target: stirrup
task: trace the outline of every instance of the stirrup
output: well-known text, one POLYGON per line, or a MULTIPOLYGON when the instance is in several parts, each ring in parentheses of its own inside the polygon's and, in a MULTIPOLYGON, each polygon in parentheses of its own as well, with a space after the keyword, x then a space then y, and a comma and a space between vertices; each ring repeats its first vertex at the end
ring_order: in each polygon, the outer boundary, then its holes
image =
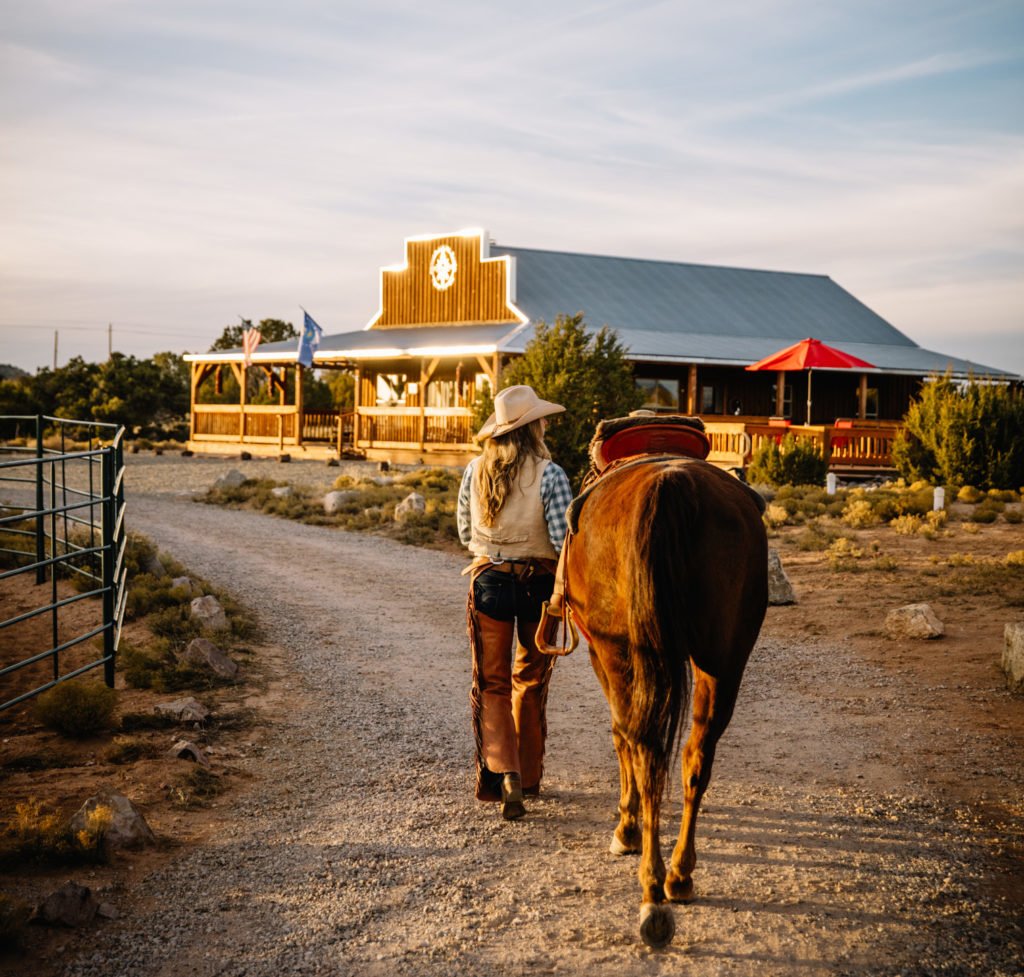
POLYGON ((549 602, 545 601, 542 606, 541 615, 535 635, 535 643, 539 651, 545 654, 563 656, 570 654, 577 646, 579 642, 578 632, 573 620, 571 608, 563 602, 561 613, 551 612, 549 602), (561 628, 563 639, 559 643, 559 632, 561 628))

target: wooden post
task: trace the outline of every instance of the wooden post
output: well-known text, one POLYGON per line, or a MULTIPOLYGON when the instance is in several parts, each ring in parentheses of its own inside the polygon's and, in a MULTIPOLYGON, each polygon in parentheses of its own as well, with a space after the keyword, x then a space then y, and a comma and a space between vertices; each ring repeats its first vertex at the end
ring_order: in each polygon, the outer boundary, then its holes
POLYGON ((239 442, 244 442, 245 438, 245 423, 246 419, 245 412, 247 388, 247 368, 242 364, 231 363, 230 366, 235 377, 239 385, 240 392, 239 431, 239 442))
POLYGON ((866 419, 867 398, 868 386, 868 378, 866 372, 860 375, 859 394, 859 405, 858 416, 861 421, 866 419))
POLYGON ((200 364, 196 363, 190 363, 190 407, 189 430, 189 439, 193 440, 195 436, 196 418, 196 404, 199 384, 200 364))
POLYGON ((698 410, 697 397, 698 371, 696 363, 689 364, 687 386, 687 413, 692 416, 696 415, 698 410))
POLYGON ((362 400, 361 396, 362 378, 361 367, 357 366, 355 373, 354 392, 354 402, 353 407, 354 411, 353 424, 353 448, 358 448, 360 436, 360 417, 359 410, 362 400))
POLYGON ((419 390, 419 406, 420 410, 419 429, 419 445, 421 453, 425 450, 426 436, 426 385, 428 381, 427 363, 425 359, 421 359, 420 379, 419 390))
POLYGON ((784 416, 785 384, 786 372, 781 370, 777 371, 776 392, 775 416, 780 417, 784 416))
POLYGON ((302 379, 304 367, 300 364, 296 363, 295 389, 296 413, 296 422, 295 441, 296 445, 302 445, 302 428, 303 414, 302 379))

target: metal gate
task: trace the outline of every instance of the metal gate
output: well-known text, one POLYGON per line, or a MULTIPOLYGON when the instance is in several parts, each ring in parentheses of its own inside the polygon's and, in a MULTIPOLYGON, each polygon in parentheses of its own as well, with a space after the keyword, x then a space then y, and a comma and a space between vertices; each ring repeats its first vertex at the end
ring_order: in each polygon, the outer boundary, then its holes
MULTIPOLYGON (((113 687, 115 661, 127 594, 125 556, 123 426, 93 422, 84 422, 37 415, 33 416, 0 416, 0 591, 21 575, 32 575, 40 597, 29 602, 37 605, 0 621, 0 648, 8 645, 17 625, 49 616, 49 635, 25 658, 10 663, 6 653, 0 661, 0 679, 7 686, 20 670, 49 661, 46 680, 0 703, 1 712, 61 683, 102 665, 107 686, 113 687), (102 601, 100 623, 79 633, 62 634, 61 616, 73 603, 97 598, 102 601), (95 638, 102 644, 100 657, 67 669, 65 652, 95 638), (73 581, 78 592, 62 598, 58 592, 58 579, 73 581)), ((38 675, 26 684, 40 681, 38 675)))

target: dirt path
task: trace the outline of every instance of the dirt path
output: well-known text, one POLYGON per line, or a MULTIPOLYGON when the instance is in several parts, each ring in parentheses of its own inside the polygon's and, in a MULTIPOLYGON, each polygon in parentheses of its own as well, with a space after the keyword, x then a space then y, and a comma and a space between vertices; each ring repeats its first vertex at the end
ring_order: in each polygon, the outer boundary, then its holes
MULTIPOLYGON (((462 563, 458 557, 246 513, 196 505, 184 496, 148 494, 132 498, 132 527, 255 609, 272 640, 287 649, 295 673, 294 709, 276 720, 264 785, 242 799, 224 833, 141 882, 125 917, 73 942, 66 975, 212 975, 571 973, 630 975, 1019 974, 1019 908, 988 885, 986 828, 931 792, 900 747, 913 717, 918 743, 942 723, 926 715, 926 698, 857 657, 844 642, 762 640, 753 658, 733 723, 723 742, 699 833, 698 902, 676 909, 677 937, 668 951, 652 954, 638 945, 636 861, 606 854, 617 800, 617 776, 604 702, 584 651, 558 663, 550 696, 550 737, 545 792, 520 823, 501 823, 495 808, 473 801, 462 563)), ((667 851, 679 812, 678 775, 671 785, 663 844, 667 851)))

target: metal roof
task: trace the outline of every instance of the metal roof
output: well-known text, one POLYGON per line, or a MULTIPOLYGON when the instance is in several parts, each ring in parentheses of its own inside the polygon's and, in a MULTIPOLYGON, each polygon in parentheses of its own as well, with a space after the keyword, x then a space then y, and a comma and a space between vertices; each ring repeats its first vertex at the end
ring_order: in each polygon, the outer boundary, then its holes
MULTIPOLYGON (((583 312, 590 328, 612 327, 634 361, 747 365, 806 337, 817 338, 872 363, 878 372, 924 375, 949 371, 958 376, 974 375, 1020 379, 1016 374, 922 348, 827 276, 505 247, 491 244, 490 256, 510 255, 515 258, 516 305, 531 321, 526 324, 447 326, 362 330, 323 336, 314 362, 416 356, 491 354, 495 352, 521 353, 534 334, 537 321, 553 322, 557 315, 583 312)), ((252 358, 254 362, 295 359, 298 340, 259 345, 252 358)), ((187 360, 217 361, 242 360, 241 350, 185 356, 187 360)))
MULTIPOLYGON (((997 369, 922 348, 827 276, 503 247, 493 244, 491 255, 508 254, 516 258, 517 293, 514 302, 532 321, 553 322, 556 315, 582 311, 590 328, 612 327, 633 360, 746 365, 808 336, 820 339, 876 365, 876 371, 922 375, 949 370, 958 375, 1016 376, 997 369)), ((534 333, 532 326, 502 343, 502 351, 521 352, 534 333)))
MULTIPOLYGON (((514 323, 498 325, 436 326, 407 328, 367 329, 323 336, 314 358, 315 363, 341 359, 365 359, 416 356, 492 354, 503 347, 501 342, 509 341, 519 332, 527 328, 526 324, 514 323)), ((297 357, 298 338, 259 345, 251 358, 254 363, 293 360, 297 357)), ((185 359, 209 362, 242 360, 242 350, 236 349, 212 353, 187 355, 185 359)))

